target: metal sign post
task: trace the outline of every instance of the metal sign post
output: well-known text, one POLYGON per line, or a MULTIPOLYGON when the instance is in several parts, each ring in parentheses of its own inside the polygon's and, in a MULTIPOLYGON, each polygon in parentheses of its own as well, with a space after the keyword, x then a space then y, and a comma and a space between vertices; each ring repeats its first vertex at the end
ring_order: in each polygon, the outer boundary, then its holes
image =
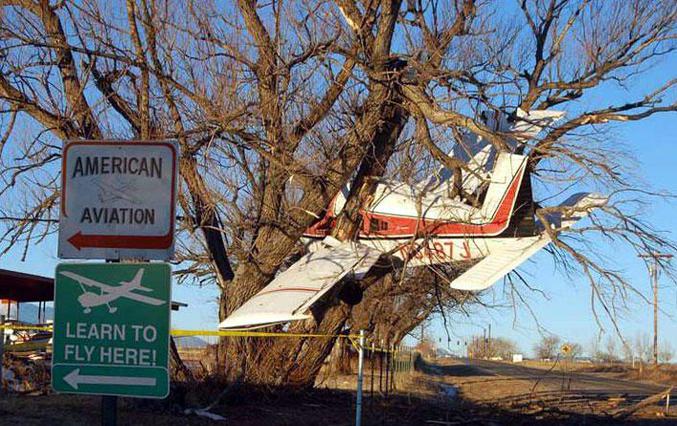
MULTIPOLYGON (((168 356, 169 348, 171 270, 168 264, 133 263, 127 264, 108 263, 104 264, 61 264, 56 269, 52 374, 52 388, 58 392, 102 395, 102 425, 115 425, 117 421, 117 395, 150 398, 165 398, 169 392, 168 356)), ((177 184, 178 147, 175 141, 79 141, 68 141, 62 151, 62 171, 58 257, 73 259, 104 259, 113 263, 123 259, 166 260, 173 258, 177 184)))
POLYGON ((60 258, 97 259, 117 260, 125 258, 168 260, 174 255, 174 233, 178 151, 176 143, 168 141, 71 141, 64 146, 62 160, 62 182, 58 253, 60 258))
POLYGON ((101 421, 102 426, 117 426, 117 396, 104 395, 102 398, 101 412, 102 414, 101 421))
POLYGON ((3 368, 4 362, 3 364, 4 351, 5 331, 4 327, 5 317, 4 315, 0 315, 0 396, 3 392, 2 384, 3 376, 3 368))
POLYGON ((365 335, 364 330, 360 330, 359 336, 359 349, 358 368, 357 389, 356 412, 356 418, 355 422, 356 426, 360 426, 361 424, 362 407, 363 393, 363 379, 364 359, 364 355, 365 335))
POLYGON ((55 284, 53 356, 52 365, 52 386, 56 392, 126 396, 152 398, 165 398, 169 391, 168 357, 169 347, 171 270, 168 264, 155 264, 147 263, 125 264, 98 263, 94 264, 62 264, 57 267, 55 284))

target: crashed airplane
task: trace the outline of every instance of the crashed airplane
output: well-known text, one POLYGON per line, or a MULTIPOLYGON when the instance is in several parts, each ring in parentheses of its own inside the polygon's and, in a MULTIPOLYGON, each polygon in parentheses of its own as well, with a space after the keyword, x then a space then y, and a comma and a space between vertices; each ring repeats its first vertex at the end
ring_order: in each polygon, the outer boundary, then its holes
MULTIPOLYGON (((387 180, 380 180, 371 202, 362 212, 362 225, 356 241, 341 242, 331 237, 332 230, 349 194, 349 187, 345 187, 332 201, 325 216, 305 231, 303 238, 308 253, 286 270, 278 274, 273 281, 219 324, 220 329, 255 328, 313 318, 312 307, 324 297, 330 297, 330 290, 363 277, 383 255, 400 259, 404 267, 418 267, 452 263, 475 262, 470 268, 450 282, 451 287, 459 290, 478 291, 488 288, 550 242, 551 238, 544 226, 560 231, 567 229, 594 209, 603 206, 607 198, 597 194, 581 193, 573 195, 556 209, 557 213, 547 215, 544 224, 536 215, 537 206, 533 200, 530 175, 527 169, 527 156, 505 152, 497 153, 485 139, 468 132, 451 154, 465 162, 469 169, 462 172, 462 194, 472 194, 482 202, 476 206, 458 196, 451 197, 451 171, 444 168, 426 181, 413 185, 387 180)), ((488 126, 510 136, 510 143, 513 148, 521 141, 532 139, 544 128, 564 115, 559 111, 533 111, 526 113, 518 109, 512 118, 496 113, 485 120, 488 126)))

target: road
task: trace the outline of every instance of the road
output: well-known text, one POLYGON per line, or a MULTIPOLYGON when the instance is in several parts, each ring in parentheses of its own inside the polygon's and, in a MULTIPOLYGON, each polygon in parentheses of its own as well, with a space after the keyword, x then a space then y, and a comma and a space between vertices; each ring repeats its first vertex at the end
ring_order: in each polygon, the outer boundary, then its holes
MULTIPOLYGON (((482 375, 501 376, 540 382, 546 385, 559 387, 571 380, 569 389, 576 392, 607 394, 626 394, 636 396, 648 396, 666 390, 668 386, 611 378, 598 375, 575 372, 564 373, 559 371, 549 371, 544 369, 532 368, 517 364, 475 359, 471 361, 465 360, 465 365, 453 365, 438 367, 443 369, 443 374, 462 376, 482 375)), ((677 395, 677 391, 673 391, 672 395, 677 395)))

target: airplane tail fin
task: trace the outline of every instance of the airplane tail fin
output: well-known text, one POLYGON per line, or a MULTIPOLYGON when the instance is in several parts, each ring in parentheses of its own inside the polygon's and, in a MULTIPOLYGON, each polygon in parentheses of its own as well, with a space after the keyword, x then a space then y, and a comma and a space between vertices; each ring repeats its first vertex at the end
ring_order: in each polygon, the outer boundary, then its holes
POLYGON ((501 152, 497 157, 495 166, 491 175, 490 182, 481 209, 482 216, 486 218, 493 218, 499 212, 509 218, 514 208, 516 197, 526 170, 526 156, 501 152))
POLYGON ((142 286, 141 281, 145 270, 146 269, 142 268, 137 271, 137 272, 134 277, 131 281, 123 282, 120 284, 126 285, 130 285, 136 289, 138 290, 148 292, 153 290, 142 286))

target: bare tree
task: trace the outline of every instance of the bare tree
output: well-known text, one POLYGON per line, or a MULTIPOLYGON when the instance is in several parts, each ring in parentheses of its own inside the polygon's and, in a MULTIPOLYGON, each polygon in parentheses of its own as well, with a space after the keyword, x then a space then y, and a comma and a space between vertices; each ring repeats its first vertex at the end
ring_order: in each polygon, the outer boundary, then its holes
POLYGON ((594 355, 595 359, 601 362, 610 363, 617 362, 619 359, 616 338, 612 335, 607 336, 604 348, 598 348, 594 355))
MULTIPOLYGON (((299 242, 305 228, 322 219, 334 195, 349 182, 350 194, 332 234, 340 240, 356 238, 363 223, 362 208, 368 204, 379 177, 395 177, 412 182, 432 173, 440 162, 453 172, 451 195, 476 204, 483 194, 464 194, 459 183, 466 163, 443 154, 468 130, 480 135, 498 149, 527 154, 539 201, 583 185, 604 186, 612 201, 584 227, 567 237, 548 225, 548 208, 535 211, 552 236, 555 256, 564 266, 577 266, 589 279, 593 305, 612 317, 635 288, 605 262, 598 249, 583 244, 592 233, 623 242, 642 252, 674 250, 674 246, 640 218, 641 194, 651 195, 623 170, 622 150, 604 130, 611 123, 637 120, 675 109, 673 79, 659 82, 640 97, 611 105, 587 97, 592 91, 630 86, 649 67, 673 51, 677 5, 670 0, 609 2, 588 0, 520 1, 508 8, 469 0, 382 1, 336 0, 205 2, 126 0, 119 8, 97 1, 0 0, 0 135, 0 216, 3 220, 1 255, 13 249, 23 252, 55 232, 59 194, 59 162, 64 141, 72 139, 178 139, 181 150, 181 217, 176 274, 180 280, 220 287, 219 318, 224 318, 259 290, 304 249, 299 242), (514 118, 516 109, 568 108, 570 117, 527 142, 489 127, 482 113, 500 112, 514 118), (586 100, 584 110, 575 101, 586 100)), ((464 309, 464 304, 481 302, 477 296, 450 291, 444 283, 469 265, 411 272, 386 259, 375 272, 354 286, 364 297, 356 309, 333 293, 312 320, 289 327, 293 331, 333 335, 361 326, 394 343, 430 314, 464 309)), ((228 376, 253 382, 310 386, 334 343, 334 338, 288 340, 230 339, 225 342, 228 376)), ((527 288, 512 280, 515 299, 527 288)))
POLYGON ((641 361, 648 362, 652 359, 653 354, 653 350, 651 340, 648 334, 644 333, 636 333, 634 341, 634 351, 636 356, 638 356, 641 361))
POLYGON ((543 336, 539 342, 534 346, 534 352, 537 358, 542 359, 548 359, 552 360, 558 357, 560 352, 560 347, 561 339, 557 336, 551 335, 543 336))
POLYGON ((511 340, 499 337, 485 338, 482 336, 474 336, 467 348, 468 352, 473 354, 473 357, 488 359, 498 357, 504 360, 511 359, 513 354, 517 352, 517 345, 511 340))
POLYGON ((674 357, 674 351, 672 347, 669 342, 664 342, 661 346, 660 350, 659 351, 659 361, 663 363, 670 363, 671 361, 674 357))

